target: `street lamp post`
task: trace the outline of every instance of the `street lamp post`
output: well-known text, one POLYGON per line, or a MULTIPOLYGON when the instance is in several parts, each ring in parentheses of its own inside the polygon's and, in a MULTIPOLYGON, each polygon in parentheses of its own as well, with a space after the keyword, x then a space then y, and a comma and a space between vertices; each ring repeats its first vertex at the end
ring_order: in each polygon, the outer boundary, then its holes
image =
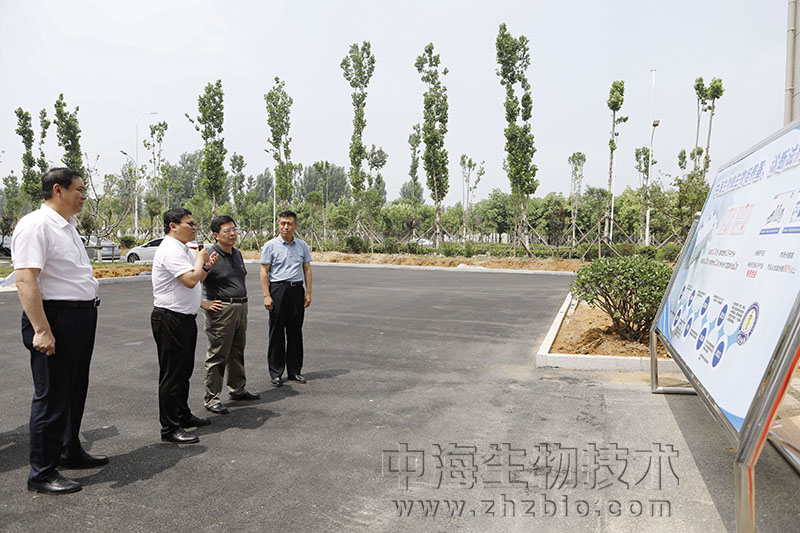
POLYGON ((147 112, 138 116, 136 123, 135 155, 135 162, 134 187, 134 198, 135 208, 134 212, 135 236, 138 240, 139 233, 138 212, 138 206, 139 202, 138 191, 139 167, 138 150, 139 152, 138 141, 138 132, 139 122, 142 117, 149 115, 154 115, 158 112, 147 112))
POLYGON ((655 129, 659 124, 659 121, 654 119, 654 105, 655 83, 656 70, 651 68, 652 78, 651 103, 651 118, 652 124, 649 149, 648 158, 648 165, 645 177, 645 199, 646 205, 645 228, 645 246, 650 246, 650 178, 653 155, 653 141, 655 129))

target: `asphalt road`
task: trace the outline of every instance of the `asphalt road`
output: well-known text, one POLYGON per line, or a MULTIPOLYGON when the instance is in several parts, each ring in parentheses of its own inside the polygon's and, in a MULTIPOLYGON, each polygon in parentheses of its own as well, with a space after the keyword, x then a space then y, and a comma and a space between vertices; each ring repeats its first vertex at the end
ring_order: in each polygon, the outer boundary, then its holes
MULTIPOLYGON (((200 444, 180 446, 160 442, 157 409, 157 360, 148 318, 152 303, 149 281, 101 285, 102 304, 83 433, 88 451, 110 455, 111 464, 99 470, 63 471, 85 485, 80 493, 57 497, 27 493, 27 424, 32 387, 28 359, 19 335, 19 304, 15 293, 0 293, 0 339, 4 368, 0 381, 0 529, 11 531, 220 531, 701 531, 705 533, 733 528, 733 452, 697 397, 651 395, 643 375, 535 369, 533 356, 565 296, 570 276, 315 266, 313 301, 305 317, 306 383, 271 388, 265 367, 267 315, 261 306, 256 265, 249 265, 250 316, 246 363, 250 390, 261 393, 261 401, 229 404, 232 414, 212 417, 213 425, 198 429, 200 444)), ((790 531, 800 518, 793 500, 800 488, 800 478, 768 447, 757 468, 759 526, 761 531, 790 531)), ((189 405, 203 417, 202 362, 206 345, 199 317, 200 332, 189 405)))

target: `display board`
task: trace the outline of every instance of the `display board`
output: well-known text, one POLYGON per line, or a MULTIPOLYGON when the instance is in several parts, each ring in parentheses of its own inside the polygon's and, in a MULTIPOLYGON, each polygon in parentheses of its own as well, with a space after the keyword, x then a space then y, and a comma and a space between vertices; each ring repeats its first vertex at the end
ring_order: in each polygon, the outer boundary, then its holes
POLYGON ((733 432, 739 432, 784 332, 798 317, 791 316, 800 291, 800 134, 800 127, 794 127, 778 135, 721 169, 715 178, 696 228, 677 267, 656 326, 660 338, 687 369, 729 423, 733 432))

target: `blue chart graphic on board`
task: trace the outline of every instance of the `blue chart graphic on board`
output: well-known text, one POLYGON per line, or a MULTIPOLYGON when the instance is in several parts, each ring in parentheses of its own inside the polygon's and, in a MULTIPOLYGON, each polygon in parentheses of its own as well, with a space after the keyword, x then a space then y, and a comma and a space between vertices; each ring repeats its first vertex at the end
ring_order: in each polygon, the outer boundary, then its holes
POLYGON ((729 318, 729 304, 722 302, 713 304, 714 308, 719 308, 719 312, 709 312, 712 305, 712 297, 708 294, 701 301, 698 297, 698 290, 684 286, 681 290, 677 303, 678 308, 671 325, 672 332, 679 338, 685 338, 696 335, 694 346, 699 358, 710 364, 712 368, 716 368, 722 361, 727 349, 738 342, 741 336, 741 322, 728 320, 726 328, 726 318, 729 318))

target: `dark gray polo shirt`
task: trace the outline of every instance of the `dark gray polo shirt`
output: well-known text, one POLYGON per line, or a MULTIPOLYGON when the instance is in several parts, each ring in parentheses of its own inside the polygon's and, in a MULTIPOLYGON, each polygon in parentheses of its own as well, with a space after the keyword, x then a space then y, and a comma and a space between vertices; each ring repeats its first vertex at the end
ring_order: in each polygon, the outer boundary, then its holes
POLYGON ((241 298, 247 296, 245 281, 246 269, 241 252, 234 246, 231 254, 229 254, 216 244, 208 248, 209 253, 216 252, 219 256, 216 264, 212 267, 203 283, 204 290, 207 299, 212 300, 222 298, 241 298))

